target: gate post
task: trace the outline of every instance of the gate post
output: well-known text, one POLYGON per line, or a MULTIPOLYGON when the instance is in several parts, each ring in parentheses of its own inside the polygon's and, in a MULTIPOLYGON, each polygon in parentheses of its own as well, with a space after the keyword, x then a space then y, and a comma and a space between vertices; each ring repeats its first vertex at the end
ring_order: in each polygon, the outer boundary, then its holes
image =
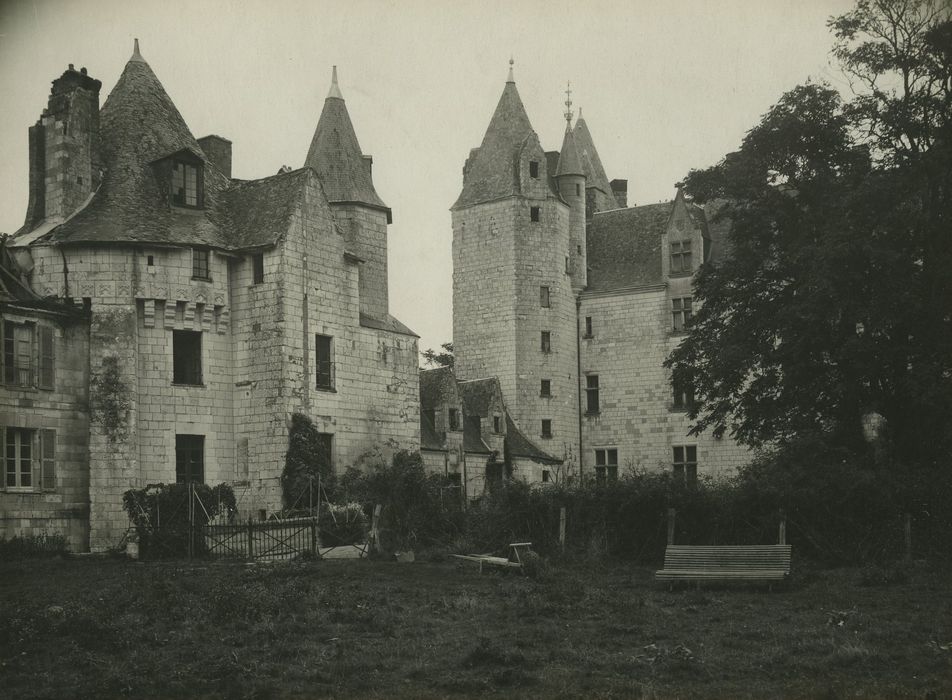
POLYGON ((253 525, 253 521, 252 516, 249 515, 248 524, 247 534, 248 550, 248 555, 249 559, 254 560, 253 547, 254 536, 253 525))

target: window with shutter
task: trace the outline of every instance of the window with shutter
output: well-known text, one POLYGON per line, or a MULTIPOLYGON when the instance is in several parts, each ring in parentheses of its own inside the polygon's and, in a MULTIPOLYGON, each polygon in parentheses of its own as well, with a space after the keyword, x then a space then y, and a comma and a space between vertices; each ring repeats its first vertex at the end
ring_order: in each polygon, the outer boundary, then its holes
POLYGON ((38 383, 39 389, 52 390, 54 387, 54 343, 53 328, 46 326, 40 326, 38 329, 39 347, 39 362, 38 383))
POLYGON ((42 475, 41 474, 42 486, 43 491, 50 491, 55 490, 56 486, 55 456, 56 446, 55 431, 51 429, 43 429, 39 431, 40 433, 40 455, 42 475))

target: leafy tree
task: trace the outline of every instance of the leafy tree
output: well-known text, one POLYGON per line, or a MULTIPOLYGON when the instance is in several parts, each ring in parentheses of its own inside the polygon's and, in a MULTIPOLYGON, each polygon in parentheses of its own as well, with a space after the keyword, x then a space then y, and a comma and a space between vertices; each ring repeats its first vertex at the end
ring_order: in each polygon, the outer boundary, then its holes
POLYGON ((427 367, 453 367, 455 362, 454 347, 452 342, 441 343, 442 352, 438 352, 432 349, 427 349, 421 353, 427 367))
POLYGON ((878 414, 883 418, 887 456, 909 465, 938 464, 952 447, 952 195, 952 27, 948 4, 924 0, 860 0, 852 11, 829 21, 836 38, 834 53, 851 79, 855 94, 846 102, 829 85, 805 84, 788 92, 745 137, 739 150, 711 168, 689 173, 684 184, 687 193, 731 220, 727 256, 716 265, 704 265, 696 279, 695 296, 701 303, 684 343, 666 361, 677 380, 694 383, 696 431, 730 432, 746 445, 781 444, 811 436, 856 450, 864 446, 863 418, 878 414))
POLYGON ((316 503, 319 497, 317 489, 319 475, 325 485, 334 478, 330 456, 320 440, 318 431, 311 420, 303 414, 295 413, 291 417, 291 425, 289 431, 289 442, 285 465, 281 480, 284 504, 287 509, 307 509, 312 502, 316 503))

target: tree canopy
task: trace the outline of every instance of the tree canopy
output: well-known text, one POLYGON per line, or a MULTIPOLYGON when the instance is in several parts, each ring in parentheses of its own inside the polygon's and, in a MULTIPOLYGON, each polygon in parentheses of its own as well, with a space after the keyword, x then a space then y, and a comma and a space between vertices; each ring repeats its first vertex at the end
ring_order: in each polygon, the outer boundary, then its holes
POLYGON ((871 439, 870 423, 883 425, 878 438, 886 442, 892 461, 923 465, 945 461, 952 443, 952 53, 952 27, 949 4, 930 0, 860 0, 853 10, 828 22, 835 37, 834 51, 854 92, 847 100, 827 84, 807 83, 788 91, 747 134, 739 149, 711 168, 691 171, 682 185, 689 196, 717 207, 717 216, 731 219, 727 255, 716 265, 704 265, 696 277, 695 294, 701 306, 690 324, 688 336, 667 360, 676 381, 694 384, 694 431, 728 432, 747 445, 779 444, 809 436, 859 448, 871 439))

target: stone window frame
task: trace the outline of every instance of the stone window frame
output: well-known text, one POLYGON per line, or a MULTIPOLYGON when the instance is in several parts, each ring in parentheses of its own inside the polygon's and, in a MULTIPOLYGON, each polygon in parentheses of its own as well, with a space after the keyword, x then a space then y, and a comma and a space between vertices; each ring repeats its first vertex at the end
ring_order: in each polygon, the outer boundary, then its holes
POLYGON ((541 428, 540 437, 546 439, 550 439, 553 437, 552 428, 552 419, 541 419, 541 428))
POLYGON ((585 389, 586 399, 586 415, 598 415, 600 411, 599 378, 598 374, 592 373, 585 375, 586 383, 585 389))
POLYGON ((540 351, 544 354, 549 354, 552 352, 551 331, 547 330, 542 330, 540 336, 540 351))
POLYGON ((188 209, 204 209, 204 170, 202 161, 195 157, 180 155, 171 159, 171 167, 169 172, 170 194, 171 206, 188 209), (190 192, 190 172, 194 177, 194 189, 190 192))
POLYGON ((682 445, 672 446, 672 473, 676 481, 682 481, 689 486, 694 486, 697 482, 697 469, 698 465, 697 452, 697 444, 693 445, 682 445))
POLYGON ((541 206, 531 206, 529 211, 530 215, 530 222, 535 223, 541 222, 542 215, 541 210, 542 210, 541 206))
POLYGON ((204 374, 203 349, 204 343, 203 332, 189 329, 172 329, 172 361, 173 369, 172 384, 176 386, 204 386, 204 374))
POLYGON ((590 339, 594 338, 592 316, 585 316, 585 328, 583 336, 582 335, 583 339, 590 339))
POLYGON ((315 389, 322 391, 336 391, 336 366, 334 352, 334 337, 326 334, 315 334, 315 389))
POLYGON ((252 285, 258 285, 264 282, 265 269, 264 266, 264 252, 251 253, 252 285))
POLYGON ((449 407, 447 413, 447 425, 449 431, 461 431, 461 426, 459 410, 455 407, 449 407))
POLYGON ((540 179, 540 165, 539 161, 533 160, 529 160, 529 176, 533 179, 540 179))
POLYGON ((672 392, 673 398, 672 407, 672 411, 683 412, 688 412, 692 410, 695 402, 694 395, 694 389, 692 384, 687 384, 672 377, 672 392))
POLYGON ((595 460, 594 471, 597 484, 604 485, 610 481, 613 482, 617 481, 618 475, 618 451, 617 447, 595 448, 595 460))
POLYGON ((669 243, 669 275, 673 276, 693 274, 693 263, 692 240, 680 240, 669 243))
POLYGON ((672 329, 672 334, 683 334, 687 332, 687 326, 693 315, 693 296, 686 296, 684 297, 676 297, 671 299, 672 329))
POLYGON ((540 285, 540 308, 551 308, 551 290, 550 286, 546 285, 540 285))
POLYGON ((502 434, 502 425, 501 416, 497 414, 493 414, 493 434, 502 434))
POLYGON ((212 281, 211 272, 211 252, 209 248, 199 247, 192 247, 192 280, 208 281, 212 281))
POLYGON ((205 458, 206 436, 202 434, 175 433, 175 473, 176 483, 205 483, 205 474, 206 462, 205 458))
POLYGON ((2 382, 5 386, 22 390, 43 390, 52 391, 55 386, 55 339, 53 327, 33 320, 16 320, 4 317, 0 329, 2 336, 2 352, 0 358, 2 365, 2 382))
POLYGON ((551 379, 541 379, 540 384, 540 397, 545 398, 552 398, 551 385, 551 379))
POLYGON ((28 428, 9 426, 0 428, 0 445, 2 445, 3 479, 0 490, 7 492, 24 494, 50 492, 56 491, 56 430, 47 428, 28 428), (27 453, 27 470, 22 468, 24 446, 27 453), (28 484, 23 485, 23 476, 27 476, 28 484), (11 448, 14 454, 10 459, 11 448))

